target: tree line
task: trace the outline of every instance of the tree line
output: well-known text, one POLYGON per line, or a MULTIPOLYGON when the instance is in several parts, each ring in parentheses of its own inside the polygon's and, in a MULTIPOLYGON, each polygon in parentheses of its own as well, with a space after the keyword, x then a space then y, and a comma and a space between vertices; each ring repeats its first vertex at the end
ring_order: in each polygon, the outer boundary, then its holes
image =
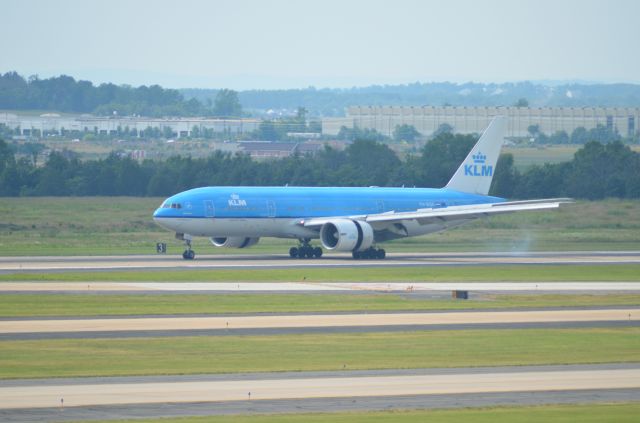
POLYGON ((236 117, 243 116, 237 92, 225 89, 217 91, 216 97, 202 103, 194 98, 186 100, 178 90, 166 89, 156 85, 133 87, 126 85, 116 85, 112 83, 105 83, 95 86, 89 81, 78 80, 66 75, 44 79, 34 76, 26 79, 16 72, 8 72, 0 75, 0 109, 17 110, 48 110, 75 113, 93 113, 99 115, 112 115, 114 112, 119 115, 130 116, 135 115, 155 117, 166 116, 213 116, 236 117))
MULTIPOLYGON (((504 83, 466 83, 436 82, 424 83, 416 82, 407 84, 391 85, 375 85, 363 87, 343 88, 313 88, 270 90, 244 90, 239 93, 239 98, 244 107, 257 113, 272 109, 279 110, 287 109, 292 110, 300 106, 307 108, 312 116, 343 116, 348 106, 412 106, 419 107, 424 105, 451 106, 505 106, 509 105, 539 107, 557 106, 562 107, 636 107, 640 102, 640 84, 584 84, 574 83, 547 85, 528 82, 504 83), (519 101, 525 99, 526 104, 519 101)), ((195 98, 204 103, 217 95, 217 89, 195 89, 180 89, 186 98, 195 98)))
MULTIPOLYGON (((17 157, 10 145, 0 139, 0 196, 168 196, 187 189, 203 186, 251 185, 256 186, 342 186, 441 187, 445 184, 476 142, 477 136, 444 132, 426 144, 419 153, 401 161, 389 147, 374 140, 357 140, 342 151, 327 147, 312 156, 297 156, 267 161, 256 161, 243 154, 232 155, 218 151, 203 159, 175 156, 163 161, 146 160, 141 162, 114 154, 105 159, 82 161, 64 152, 52 152, 44 164, 36 165, 29 156, 17 157)), ((607 197, 640 198, 640 155, 618 141, 607 144, 592 141, 584 145, 569 162, 536 166, 520 171, 515 168, 512 154, 503 154, 498 162, 490 194, 508 198, 521 198, 570 197, 588 199, 601 199, 607 197)))

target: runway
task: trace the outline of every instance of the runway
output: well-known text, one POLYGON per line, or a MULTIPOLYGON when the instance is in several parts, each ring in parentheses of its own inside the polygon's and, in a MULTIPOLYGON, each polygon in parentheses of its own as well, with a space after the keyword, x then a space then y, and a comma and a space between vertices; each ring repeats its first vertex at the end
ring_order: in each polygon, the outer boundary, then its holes
POLYGON ((319 374, 313 376, 253 378, 220 378, 193 380, 154 381, 141 378, 136 382, 74 382, 56 381, 40 384, 10 382, 0 387, 0 409, 16 409, 51 408, 60 406, 62 397, 65 407, 82 407, 121 404, 146 404, 212 402, 266 401, 290 399, 336 398, 446 395, 487 393, 530 392, 635 389, 640 388, 640 366, 634 364, 617 367, 613 366, 573 368, 569 366, 561 366, 551 369, 484 369, 480 371, 471 369, 456 369, 445 372, 441 371, 393 374, 392 370, 384 374, 354 376, 350 374, 323 376, 319 374))
MULTIPOLYGON (((461 369, 390 370, 353 372, 316 372, 235 375, 211 375, 29 380, 0 381, 0 420, 20 422, 226 414, 371 410, 384 409, 507 405, 612 401, 636 401, 640 399, 640 364, 607 364, 599 365, 461 369), (60 398, 64 398, 64 412, 60 408, 60 398)), ((33 339, 145 337, 207 335, 244 335, 506 328, 635 327, 640 326, 640 308, 621 306, 602 308, 476 311, 284 314, 113 317, 109 318, 37 318, 0 320, 0 340, 33 339)), ((640 264, 640 251, 600 252, 492 253, 429 253, 389 254, 386 261, 354 261, 348 254, 331 254, 319 260, 293 260, 284 255, 199 255, 193 262, 170 256, 47 257, 0 257, 0 274, 44 272, 193 269, 254 269, 465 266, 604 264, 640 264)), ((334 294, 399 293, 410 295, 450 295, 451 291, 462 290, 484 294, 503 293, 528 294, 558 293, 575 294, 640 293, 640 275, 637 282, 444 282, 440 283, 386 282, 367 283, 341 282, 315 283, 306 281, 213 283, 201 282, 40 282, 0 282, 0 293, 175 294, 183 293, 260 294, 297 293, 334 294)))
POLYGON ((279 329, 359 328, 359 327, 384 329, 388 327, 401 327, 406 330, 459 325, 472 326, 476 325, 543 324, 606 322, 610 324, 623 323, 637 325, 640 320, 640 308, 607 308, 600 309, 513 311, 390 313, 295 314, 277 315, 251 315, 229 316, 105 318, 67 319, 40 319, 6 320, 0 321, 0 335, 4 339, 26 334, 59 334, 64 337, 70 334, 96 335, 102 333, 115 337, 119 333, 140 332, 147 336, 160 336, 167 331, 176 335, 180 331, 208 331, 251 330, 257 333, 279 329))
POLYGON ((184 260, 180 257, 160 255, 118 256, 30 257, 0 257, 0 273, 71 271, 157 270, 182 269, 255 269, 322 268, 390 267, 491 265, 598 264, 640 264, 640 251, 623 251, 619 252, 597 251, 589 252, 533 252, 521 253, 507 252, 485 253, 388 253, 386 260, 353 260, 350 254, 338 253, 331 253, 319 259, 292 259, 285 255, 200 255, 193 261, 184 260))
POLYGON ((427 293, 450 296, 452 291, 462 290, 483 293, 512 293, 531 294, 550 293, 579 294, 640 293, 640 282, 467 282, 321 282, 305 282, 298 282, 130 282, 4 282, 0 283, 0 292, 11 293, 101 293, 124 294, 142 293, 147 294, 176 293, 214 293, 229 294, 266 293, 283 294, 308 293, 331 294, 386 292, 395 293, 427 293))

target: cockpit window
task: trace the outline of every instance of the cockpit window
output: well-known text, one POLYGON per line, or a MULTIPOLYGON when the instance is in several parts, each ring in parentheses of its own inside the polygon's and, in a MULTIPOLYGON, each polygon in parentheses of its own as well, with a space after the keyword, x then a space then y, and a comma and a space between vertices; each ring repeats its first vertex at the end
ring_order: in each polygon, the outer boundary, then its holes
POLYGON ((171 203, 167 202, 162 205, 162 208, 168 208, 177 209, 181 209, 182 207, 183 206, 179 203, 171 203))

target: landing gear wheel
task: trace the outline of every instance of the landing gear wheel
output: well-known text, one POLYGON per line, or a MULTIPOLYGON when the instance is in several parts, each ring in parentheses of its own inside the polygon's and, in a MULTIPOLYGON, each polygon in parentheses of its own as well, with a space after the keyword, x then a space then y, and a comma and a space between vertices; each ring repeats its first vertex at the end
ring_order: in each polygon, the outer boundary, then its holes
POLYGON ((357 260, 360 259, 384 259, 386 256, 386 251, 383 249, 379 249, 371 247, 363 251, 352 251, 352 257, 357 260))
MULTIPOLYGON (((178 238, 184 240, 186 246, 186 250, 184 251, 182 255, 183 259, 188 260, 193 260, 195 257, 195 253, 191 248, 191 237, 190 235, 180 234, 182 238, 178 238)), ((176 234, 176 237, 178 237, 178 234, 176 234)))
POLYGON ((310 239, 299 239, 300 245, 297 247, 291 247, 289 250, 289 254, 291 258, 297 258, 301 259, 308 258, 319 258, 323 255, 323 250, 319 247, 314 247, 310 245, 310 239))

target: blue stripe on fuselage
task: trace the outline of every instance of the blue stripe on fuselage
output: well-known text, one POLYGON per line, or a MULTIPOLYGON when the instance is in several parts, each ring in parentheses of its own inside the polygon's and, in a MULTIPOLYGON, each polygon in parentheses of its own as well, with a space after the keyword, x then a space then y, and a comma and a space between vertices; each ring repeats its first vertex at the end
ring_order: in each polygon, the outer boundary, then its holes
POLYGON ((502 198, 470 194, 444 189, 414 188, 363 188, 309 187, 205 187, 186 191, 168 198, 163 204, 179 204, 181 208, 159 207, 153 217, 194 218, 214 217, 221 218, 302 218, 336 216, 367 215, 393 211, 397 212, 414 211, 419 209, 503 202, 502 198))

